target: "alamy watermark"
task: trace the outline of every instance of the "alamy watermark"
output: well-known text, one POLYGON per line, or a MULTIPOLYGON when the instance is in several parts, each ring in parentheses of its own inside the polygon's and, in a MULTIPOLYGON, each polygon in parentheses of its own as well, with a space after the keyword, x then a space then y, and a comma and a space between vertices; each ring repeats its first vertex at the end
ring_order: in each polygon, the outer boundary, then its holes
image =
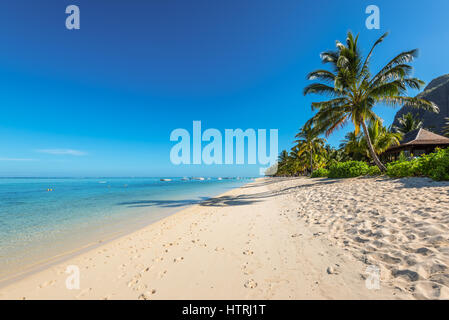
POLYGON ((189 131, 185 129, 179 128, 172 131, 169 140, 179 142, 171 148, 170 155, 170 159, 173 164, 178 165, 182 164, 187 165, 192 164, 197 165, 205 164, 206 165, 227 165, 236 164, 241 165, 245 164, 254 165, 258 164, 265 167, 260 170, 261 175, 269 167, 276 164, 278 152, 278 129, 269 129, 269 153, 267 154, 267 129, 258 129, 256 134, 256 129, 225 129, 224 136, 224 140, 221 132, 217 129, 210 128, 202 132, 201 121, 193 121, 193 130, 191 135, 189 131), (245 153, 245 145, 248 149, 245 153), (245 154, 247 155, 245 163, 245 154), (204 141, 206 144, 203 148, 204 141))
POLYGON ((372 290, 379 290, 380 288, 380 268, 375 265, 371 265, 367 267, 365 272, 368 276, 365 280, 365 285, 367 289, 372 290))
POLYGON ((78 266, 74 265, 68 265, 66 269, 65 273, 70 275, 66 278, 66 281, 65 283, 68 290, 79 290, 80 288, 80 270, 78 266))
MULTIPOLYGON (((65 25, 68 30, 80 30, 80 8, 76 5, 70 5, 66 7, 65 13, 70 15, 66 17, 65 25)), ((365 13, 370 15, 366 19, 365 24, 366 28, 370 30, 375 29, 380 29, 380 10, 378 6, 374 5, 370 5, 365 8, 365 13)))
POLYGON ((66 7, 66 14, 69 14, 66 19, 65 23, 66 27, 69 31, 74 29, 79 30, 80 28, 80 10, 78 6, 74 5, 70 5, 66 7))
POLYGON ((375 29, 379 30, 380 28, 380 10, 378 6, 374 5, 370 5, 366 8, 365 13, 369 15, 365 22, 366 28, 370 30, 375 29))

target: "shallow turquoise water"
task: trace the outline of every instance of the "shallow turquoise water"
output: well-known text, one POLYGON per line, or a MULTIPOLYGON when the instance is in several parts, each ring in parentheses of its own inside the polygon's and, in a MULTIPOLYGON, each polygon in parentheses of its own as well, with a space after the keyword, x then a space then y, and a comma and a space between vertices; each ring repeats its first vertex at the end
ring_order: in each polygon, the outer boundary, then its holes
POLYGON ((248 179, 232 179, 220 180, 214 179, 201 181, 193 180, 184 181, 178 177, 169 182, 161 181, 157 178, 45 179, 18 179, 2 178, 0 182, 0 278, 11 272, 12 269, 20 269, 33 263, 105 238, 119 231, 131 231, 157 220, 162 217, 179 210, 183 207, 206 199, 249 182, 248 179))

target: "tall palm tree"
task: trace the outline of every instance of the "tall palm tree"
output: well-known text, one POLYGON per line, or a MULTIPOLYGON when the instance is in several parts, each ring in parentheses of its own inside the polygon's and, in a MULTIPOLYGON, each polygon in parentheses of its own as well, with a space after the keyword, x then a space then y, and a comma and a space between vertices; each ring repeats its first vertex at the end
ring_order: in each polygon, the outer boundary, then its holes
POLYGON ((285 150, 283 150, 280 154, 278 158, 278 173, 281 174, 285 174, 287 170, 287 166, 289 158, 288 152, 285 150))
POLYGON ((417 118, 410 112, 398 119, 399 126, 394 126, 394 130, 403 134, 405 134, 411 131, 422 128, 423 126, 423 122, 417 118))
POLYGON ((419 89, 425 84, 420 79, 410 77, 412 68, 409 64, 417 55, 417 50, 406 51, 399 54, 389 62, 377 73, 373 75, 370 71, 370 59, 375 47, 385 39, 387 33, 383 35, 375 42, 367 56, 363 58, 358 46, 358 36, 354 38, 352 33, 348 32, 346 44, 337 41, 335 51, 328 51, 321 54, 321 59, 323 63, 331 65, 331 71, 325 70, 316 70, 307 75, 308 80, 318 79, 322 83, 314 83, 304 88, 304 95, 313 94, 320 94, 328 96, 332 100, 312 103, 312 109, 319 111, 310 121, 319 130, 329 135, 336 129, 352 121, 355 127, 355 134, 359 133, 361 127, 366 138, 369 151, 372 158, 381 171, 385 172, 386 168, 379 159, 370 140, 366 122, 380 119, 373 111, 373 107, 379 103, 391 106, 398 106, 406 104, 413 107, 423 108, 438 112, 437 106, 432 102, 419 98, 405 96, 407 88, 419 89))
POLYGON ((313 172, 313 160, 314 154, 317 154, 323 151, 324 143, 325 145, 325 140, 318 137, 318 132, 308 125, 305 125, 296 136, 297 140, 295 140, 296 145, 294 147, 297 151, 298 156, 301 156, 303 154, 308 154, 310 161, 310 169, 311 175, 313 172))

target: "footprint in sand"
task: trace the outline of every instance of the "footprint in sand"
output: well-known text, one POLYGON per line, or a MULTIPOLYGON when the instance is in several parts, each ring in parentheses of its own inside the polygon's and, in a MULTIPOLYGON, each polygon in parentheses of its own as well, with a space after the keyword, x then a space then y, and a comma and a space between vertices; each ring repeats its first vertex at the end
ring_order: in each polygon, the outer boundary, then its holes
POLYGON ((84 296, 93 290, 92 288, 87 288, 85 289, 84 289, 77 295, 74 297, 78 299, 84 296))
POLYGON ((163 270, 165 271, 161 271, 159 274, 159 278, 162 279, 167 272, 167 270, 163 270))
POLYGON ((254 253, 254 252, 250 250, 247 250, 243 251, 243 254, 246 255, 253 255, 254 253))
POLYGON ((246 263, 242 265, 242 270, 244 274, 245 275, 249 275, 253 274, 253 271, 248 269, 248 263, 246 263))
POLYGON ((51 280, 46 282, 45 282, 39 285, 39 288, 43 288, 49 286, 51 286, 55 283, 57 282, 55 280, 51 280))
POLYGON ((134 280, 129 281, 127 285, 129 288, 134 286, 138 284, 139 281, 136 279, 132 279, 134 280))
POLYGON ((133 288, 134 291, 141 291, 147 289, 147 285, 146 284, 142 284, 137 287, 133 288))
POLYGON ((253 279, 249 279, 251 280, 246 281, 244 285, 244 287, 249 289, 253 289, 257 287, 257 281, 256 283, 253 279))
POLYGON ((399 258, 391 256, 387 254, 378 254, 377 257, 382 261, 388 264, 398 264, 402 262, 403 261, 399 258))
POLYGON ((156 293, 156 290, 154 289, 151 290, 146 292, 141 294, 142 295, 139 295, 138 299, 141 300, 150 300, 151 296, 156 293))
POLYGON ((127 286, 129 287, 133 287, 139 283, 139 279, 141 278, 141 274, 140 273, 136 275, 128 282, 127 286))
POLYGON ((177 257, 179 258, 174 258, 173 261, 174 263, 179 262, 184 260, 184 257, 177 257))
POLYGON ((413 282, 419 280, 420 277, 418 273, 408 269, 402 270, 394 269, 392 272, 393 277, 398 278, 398 277, 402 277, 409 280, 413 282))
POLYGON ((331 275, 337 275, 339 272, 337 268, 332 266, 329 266, 326 270, 327 273, 331 275))

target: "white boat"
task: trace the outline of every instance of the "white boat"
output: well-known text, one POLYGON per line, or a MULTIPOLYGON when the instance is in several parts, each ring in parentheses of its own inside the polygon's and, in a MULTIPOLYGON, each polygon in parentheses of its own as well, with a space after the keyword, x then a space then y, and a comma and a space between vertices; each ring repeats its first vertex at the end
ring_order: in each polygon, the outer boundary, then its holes
POLYGON ((172 179, 160 179, 160 181, 172 181, 172 179))

